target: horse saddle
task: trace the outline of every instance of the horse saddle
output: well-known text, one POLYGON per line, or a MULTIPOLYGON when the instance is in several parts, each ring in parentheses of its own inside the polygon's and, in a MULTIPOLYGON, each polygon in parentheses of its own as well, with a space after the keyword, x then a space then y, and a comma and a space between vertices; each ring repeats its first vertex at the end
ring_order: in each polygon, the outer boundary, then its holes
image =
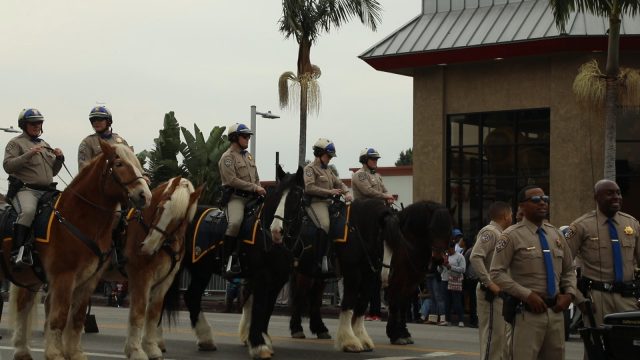
MULTIPOLYGON (((216 208, 207 208, 198 218, 193 233, 193 237, 192 262, 194 263, 200 260, 205 254, 222 246, 224 237, 228 224, 226 214, 222 209, 216 208)), ((257 234, 255 230, 261 209, 261 204, 247 204, 242 224, 237 238, 247 244, 254 245, 257 234)))
MULTIPOLYGON (((53 212, 55 205, 60 193, 59 191, 50 191, 52 192, 47 192, 40 198, 34 220, 32 224, 32 229, 35 240, 42 243, 49 243, 49 238, 50 224, 54 221, 55 215, 53 212)), ((0 235, 3 241, 13 238, 13 227, 18 215, 16 211, 12 205, 7 204, 4 209, 0 209, 0 235)))
MULTIPOLYGON (((327 238, 331 239, 335 242, 347 242, 349 230, 348 227, 348 220, 350 213, 350 204, 348 205, 341 201, 332 203, 329 207, 330 226, 327 238)), ((301 233, 301 237, 305 243, 313 241, 318 236, 318 232, 322 231, 315 224, 309 217, 307 214, 303 222, 301 233)))

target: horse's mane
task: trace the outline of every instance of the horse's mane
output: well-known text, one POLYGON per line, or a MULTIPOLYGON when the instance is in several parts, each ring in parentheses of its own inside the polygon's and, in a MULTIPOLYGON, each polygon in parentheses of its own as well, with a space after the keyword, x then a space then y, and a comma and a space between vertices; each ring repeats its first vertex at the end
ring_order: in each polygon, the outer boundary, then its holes
POLYGON ((433 236, 446 237, 450 236, 452 221, 449 211, 445 206, 433 201, 423 200, 411 204, 400 212, 400 223, 404 231, 414 234, 430 234, 433 236))
MULTIPOLYGON (((132 164, 134 167, 138 168, 141 173, 145 173, 138 159, 128 146, 123 144, 115 144, 112 145, 115 149, 117 156, 132 164)), ((96 164, 101 163, 104 157, 104 153, 100 153, 95 157, 83 168, 79 172, 73 179, 69 185, 70 188, 72 186, 86 177, 90 171, 91 172, 96 165, 96 164)))

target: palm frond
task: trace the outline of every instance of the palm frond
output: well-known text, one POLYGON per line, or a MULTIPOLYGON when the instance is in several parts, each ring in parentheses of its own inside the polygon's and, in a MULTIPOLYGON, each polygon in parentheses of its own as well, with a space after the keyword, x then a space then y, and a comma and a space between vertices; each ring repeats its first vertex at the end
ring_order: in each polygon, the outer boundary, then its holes
POLYGON ((640 107, 640 69, 621 68, 620 73, 620 82, 619 91, 620 105, 624 107, 640 107))
POLYGON ((601 108, 605 105, 606 91, 606 85, 605 76, 600 69, 596 60, 591 60, 580 67, 573 84, 573 90, 578 102, 589 107, 601 108))
POLYGON ((290 81, 293 83, 299 82, 296 76, 292 71, 288 71, 284 73, 279 77, 278 85, 279 101, 280 108, 282 109, 286 108, 290 104, 289 99, 289 86, 288 82, 290 81))

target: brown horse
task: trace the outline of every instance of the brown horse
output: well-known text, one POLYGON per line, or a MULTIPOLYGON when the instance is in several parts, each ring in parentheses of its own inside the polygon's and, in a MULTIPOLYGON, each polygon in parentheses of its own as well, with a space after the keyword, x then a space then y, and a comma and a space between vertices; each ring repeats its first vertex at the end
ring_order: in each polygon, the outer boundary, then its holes
MULTIPOLYGON (((46 300, 45 345, 44 357, 48 360, 82 360, 87 359, 80 346, 81 334, 83 327, 86 309, 90 296, 103 272, 107 268, 112 249, 112 227, 120 205, 130 200, 138 209, 149 206, 151 199, 150 189, 142 176, 142 167, 129 147, 122 145, 110 145, 101 141, 102 153, 80 172, 58 198, 55 205, 55 218, 49 224, 47 242, 36 242, 35 248, 48 284, 48 295, 46 300)), ((14 359, 32 359, 28 346, 30 333, 28 323, 28 316, 34 304, 35 291, 43 285, 42 279, 32 271, 22 269, 22 271, 11 271, 9 276, 15 283, 29 285, 29 289, 23 288, 13 290, 10 302, 15 324, 13 337, 14 359)), ((3 243, 4 262, 8 264, 11 245, 9 240, 3 243)))
POLYGON ((132 211, 129 216, 125 249, 126 262, 124 275, 117 270, 108 270, 102 278, 112 281, 128 280, 130 292, 130 306, 128 335, 125 345, 125 353, 128 359, 162 359, 162 352, 158 345, 162 335, 156 333, 161 314, 164 296, 180 267, 180 262, 184 255, 185 232, 197 209, 197 201, 204 189, 201 185, 196 191, 189 180, 176 177, 156 187, 152 192, 151 205, 142 211, 132 211))

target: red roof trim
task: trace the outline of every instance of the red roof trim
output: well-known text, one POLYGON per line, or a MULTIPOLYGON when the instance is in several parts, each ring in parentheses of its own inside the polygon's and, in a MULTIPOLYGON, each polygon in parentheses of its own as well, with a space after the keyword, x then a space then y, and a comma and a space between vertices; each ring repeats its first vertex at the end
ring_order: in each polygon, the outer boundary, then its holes
MULTIPOLYGON (((400 55, 364 58, 362 59, 378 71, 387 71, 417 68, 441 64, 446 64, 474 62, 499 58, 506 58, 541 55, 566 52, 587 52, 598 51, 605 52, 607 48, 607 36, 597 37, 565 37, 532 41, 525 41, 474 47, 469 47, 417 53, 411 53, 400 55)), ((620 38, 620 50, 640 50, 640 36, 631 36, 627 35, 620 38)))
MULTIPOLYGON (((383 176, 412 176, 413 172, 412 173, 412 168, 411 164, 406 166, 383 167, 377 167, 377 173, 383 176)), ((361 168, 350 168, 349 171, 355 172, 361 168)))

